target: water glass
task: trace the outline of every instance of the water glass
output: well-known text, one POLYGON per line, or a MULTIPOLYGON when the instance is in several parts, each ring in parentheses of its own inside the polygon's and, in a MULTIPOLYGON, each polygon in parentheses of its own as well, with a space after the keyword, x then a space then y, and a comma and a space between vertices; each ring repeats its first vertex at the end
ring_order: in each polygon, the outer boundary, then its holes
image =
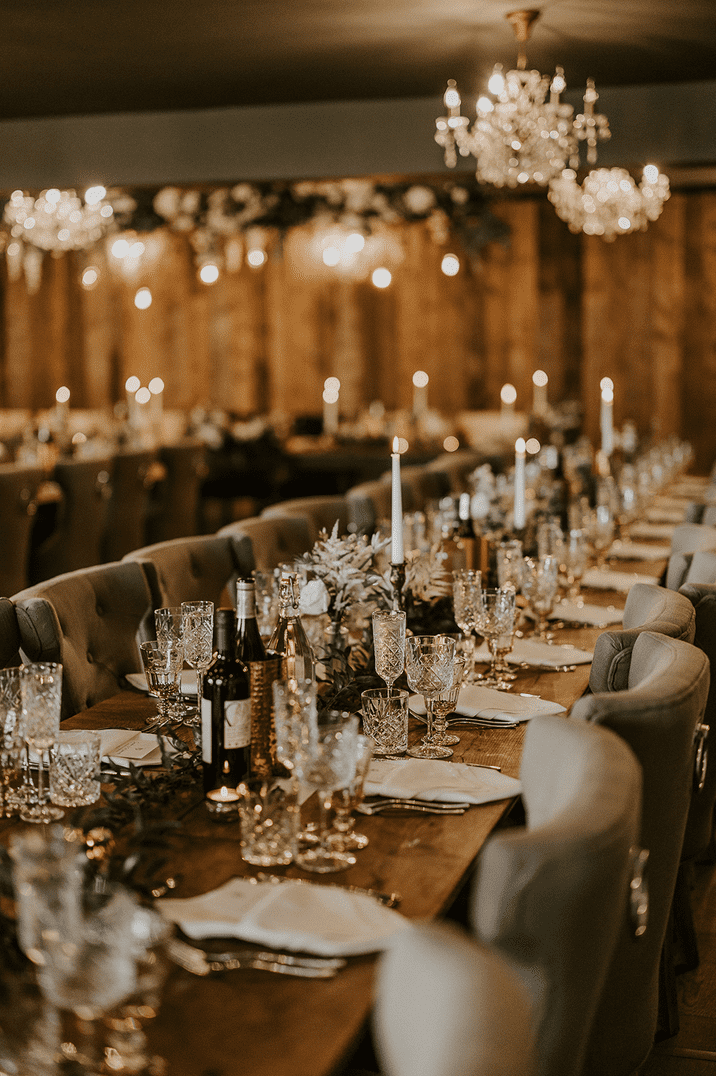
POLYGON ((9 817, 17 813, 24 802, 24 783, 27 776, 26 753, 22 725, 22 667, 12 667, 0 670, 0 816, 9 817))
POLYGON ((523 552, 522 542, 518 539, 511 539, 500 542, 496 547, 496 556, 498 583, 501 588, 509 583, 512 583, 516 590, 520 591, 522 570, 523 552))
POLYGON ((405 660, 406 614, 401 611, 375 611, 372 616, 373 634, 376 672, 385 682, 389 690, 404 670, 405 660))
POLYGON ((34 663, 24 666, 22 677, 22 722, 26 743, 36 759, 38 771, 36 797, 33 793, 20 809, 20 817, 22 821, 37 823, 56 821, 63 816, 64 811, 47 803, 47 791, 45 785, 45 753, 57 739, 60 724, 62 677, 62 665, 57 663, 34 663), (30 798, 36 802, 29 802, 30 798))
POLYGON ((172 641, 180 646, 182 639, 182 611, 181 606, 157 608, 154 613, 156 638, 159 643, 172 641))
POLYGON ((480 620, 478 628, 488 644, 491 656, 490 670, 483 682, 484 686, 496 688, 500 690, 509 690, 512 685, 500 675, 498 668, 499 650, 504 650, 505 641, 509 640, 510 646, 515 626, 516 593, 513 587, 510 583, 507 587, 483 589, 481 595, 481 607, 480 620))
POLYGON ((450 747, 460 742, 460 738, 456 735, 447 731, 447 715, 455 711, 459 695, 467 670, 465 661, 457 656, 453 665, 453 676, 451 686, 444 689, 437 694, 433 704, 433 743, 441 746, 450 747))
POLYGON ((99 800, 100 789, 101 737, 99 732, 84 730, 60 731, 50 751, 50 761, 49 780, 51 801, 58 806, 67 807, 85 806, 99 800))
POLYGON ((472 650, 468 660, 469 682, 474 682, 475 678, 474 668, 475 662, 474 658, 475 642, 474 633, 477 626, 479 596, 482 580, 482 576, 480 570, 466 569, 453 570, 453 611, 455 621, 463 633, 472 640, 472 650))
POLYGON ((289 781, 282 781, 271 778, 252 778, 241 782, 236 789, 239 795, 238 808, 241 824, 241 857, 246 862, 263 867, 287 865, 292 861, 298 827, 299 811, 296 783, 289 781))
POLYGON ((546 556, 539 558, 523 557, 522 593, 527 602, 536 624, 534 635, 536 639, 545 642, 550 642, 550 635, 547 630, 548 616, 553 611, 558 591, 558 562, 555 556, 546 556))
POLYGON ((374 688, 365 690, 361 694, 363 727, 365 734, 374 741, 373 754, 377 757, 390 757, 403 755, 408 749, 408 708, 409 692, 403 689, 374 688))

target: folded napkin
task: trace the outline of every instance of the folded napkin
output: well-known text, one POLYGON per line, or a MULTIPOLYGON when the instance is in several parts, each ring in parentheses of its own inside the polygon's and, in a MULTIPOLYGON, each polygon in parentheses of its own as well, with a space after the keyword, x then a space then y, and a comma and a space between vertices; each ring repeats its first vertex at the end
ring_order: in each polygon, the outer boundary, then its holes
POLYGON ((658 584, 659 578, 643 574, 615 571, 604 569, 595 568, 587 571, 582 580, 583 586, 587 588, 619 591, 621 593, 627 593, 635 582, 658 584))
MULTIPOLYGON (((196 672, 192 670, 184 670, 181 675, 181 693, 196 697, 197 689, 197 681, 196 672)), ((129 684, 137 690, 144 692, 148 692, 148 686, 145 674, 143 672, 126 674, 125 678, 129 684)))
MULTIPOLYGON (((592 662, 593 652, 582 650, 570 645, 553 645, 540 641, 515 638, 512 651, 506 655, 506 660, 513 664, 525 664, 537 666, 560 666, 568 664, 588 664, 592 662)), ((482 644, 475 652, 477 662, 486 662, 490 660, 490 653, 486 644, 482 644)))
POLYGON ((394 936, 408 925, 408 920, 394 909, 387 908, 370 895, 334 886, 291 880, 276 884, 266 882, 257 883, 245 878, 234 878, 218 888, 200 896, 186 899, 164 899, 156 902, 156 908, 192 938, 231 937, 262 945, 325 956, 346 956, 375 952, 388 948, 394 936))
POLYGON ((376 795, 410 799, 415 798, 431 801, 482 804, 516 796, 521 792, 521 781, 494 770, 476 768, 463 763, 450 763, 443 760, 415 759, 409 758, 405 760, 392 761, 376 759, 371 763, 364 787, 366 796, 376 795))
POLYGON ((579 604, 569 600, 559 602, 550 616, 550 619, 581 624, 587 626, 604 627, 621 622, 623 617, 623 610, 618 609, 611 605, 606 607, 588 603, 579 604))
POLYGON ((619 541, 613 543, 609 551, 609 559, 638 560, 642 561, 661 560, 667 560, 671 552, 671 546, 645 542, 619 541))
MULTIPOLYGON (((455 712, 464 716, 473 716, 494 720, 495 724, 526 721, 538 714, 555 714, 565 712, 565 708, 557 703, 542 699, 538 696, 527 694, 515 694, 474 684, 463 686, 460 691, 455 712)), ((422 695, 412 695, 409 700, 410 710, 419 715, 425 715, 425 705, 422 695)))
POLYGON ((661 523, 646 521, 632 524, 629 528, 629 533, 630 537, 637 539, 670 541, 676 528, 680 524, 670 523, 661 523))
POLYGON ((119 765, 125 765, 129 762, 138 767, 160 765, 162 761, 161 752, 156 735, 123 729, 105 729, 100 731, 101 739, 101 754, 103 759, 107 759, 119 765))

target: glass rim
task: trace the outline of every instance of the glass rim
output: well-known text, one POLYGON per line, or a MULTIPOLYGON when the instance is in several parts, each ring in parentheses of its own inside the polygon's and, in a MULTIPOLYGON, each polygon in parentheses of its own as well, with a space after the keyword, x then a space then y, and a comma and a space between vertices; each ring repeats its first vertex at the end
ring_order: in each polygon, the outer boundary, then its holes
POLYGON ((408 690, 401 688, 389 688, 384 686, 374 688, 364 689, 361 693, 361 698, 367 697, 370 698, 408 698, 410 694, 408 690))
POLYGON ((372 614, 372 619, 406 619, 406 612, 399 610, 375 610, 372 614))

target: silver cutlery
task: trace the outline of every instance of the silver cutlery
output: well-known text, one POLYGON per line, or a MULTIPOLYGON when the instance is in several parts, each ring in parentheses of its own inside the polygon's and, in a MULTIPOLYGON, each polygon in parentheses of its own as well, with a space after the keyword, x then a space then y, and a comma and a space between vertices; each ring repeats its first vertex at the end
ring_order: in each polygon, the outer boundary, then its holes
POLYGON ((536 672, 567 672, 576 671, 577 664, 568 664, 556 665, 548 664, 540 665, 527 662, 520 662, 517 667, 524 670, 528 670, 536 672))
POLYGON ((345 966, 346 961, 341 958, 299 957, 291 954, 264 952, 242 949, 225 953, 214 954, 195 947, 177 938, 170 938, 166 946, 167 954, 178 965, 192 974, 206 976, 213 972, 250 968, 297 977, 326 979, 334 977, 339 969, 345 966))
POLYGON ((449 718, 447 722, 449 726, 461 726, 500 729, 509 729, 517 727, 517 722, 497 720, 487 718, 473 717, 459 715, 453 718, 449 718))
POLYGON ((440 815, 460 815, 465 813, 469 805, 464 803, 449 803, 438 801, 423 801, 411 799, 391 798, 386 797, 368 802, 364 802, 354 808, 360 813, 368 815, 378 814, 384 811, 396 809, 440 815))

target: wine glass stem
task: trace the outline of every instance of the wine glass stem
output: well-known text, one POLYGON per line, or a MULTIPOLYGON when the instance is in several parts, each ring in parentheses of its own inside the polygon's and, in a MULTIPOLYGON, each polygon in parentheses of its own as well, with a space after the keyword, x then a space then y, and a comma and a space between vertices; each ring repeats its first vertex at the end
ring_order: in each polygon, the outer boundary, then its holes
POLYGON ((38 755, 38 803, 40 810, 43 810, 45 803, 44 780, 44 749, 39 749, 37 753, 38 755))
POLYGON ((426 716, 426 726, 427 724, 426 734, 423 742, 430 744, 432 742, 434 733, 434 699, 431 697, 425 696, 426 716))

